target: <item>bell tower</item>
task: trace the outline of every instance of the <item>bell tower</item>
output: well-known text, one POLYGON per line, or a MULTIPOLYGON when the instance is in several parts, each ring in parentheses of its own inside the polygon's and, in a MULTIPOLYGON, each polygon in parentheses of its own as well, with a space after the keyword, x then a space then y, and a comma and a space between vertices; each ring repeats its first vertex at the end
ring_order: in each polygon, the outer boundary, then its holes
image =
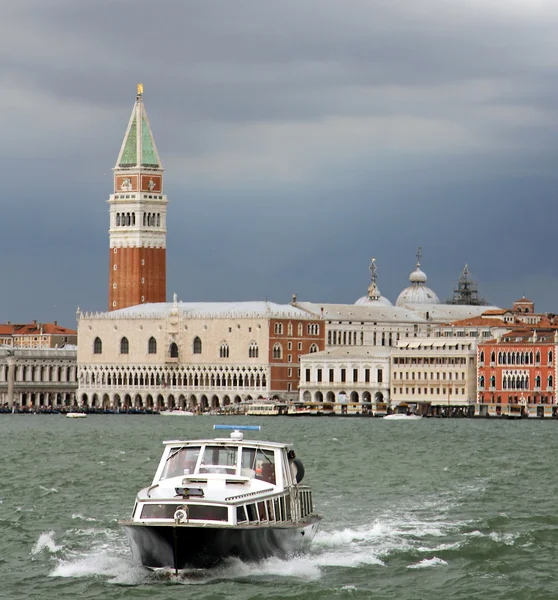
POLYGON ((114 190, 109 199, 110 227, 109 232, 110 248, 109 297, 108 307, 110 311, 144 303, 166 301, 166 208, 168 201, 163 192, 163 171, 143 102, 143 84, 138 84, 137 96, 114 170, 114 190))

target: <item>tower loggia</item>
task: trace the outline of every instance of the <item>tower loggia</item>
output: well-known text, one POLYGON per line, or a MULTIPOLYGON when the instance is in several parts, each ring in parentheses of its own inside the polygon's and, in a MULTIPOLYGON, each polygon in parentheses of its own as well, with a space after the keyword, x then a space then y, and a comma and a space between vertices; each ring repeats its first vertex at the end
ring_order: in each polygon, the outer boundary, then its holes
POLYGON ((143 85, 139 83, 136 99, 114 170, 114 190, 109 199, 110 225, 109 234, 110 240, 109 311, 140 304, 166 301, 166 208, 168 201, 163 192, 163 170, 154 141, 149 122, 143 103, 143 85))

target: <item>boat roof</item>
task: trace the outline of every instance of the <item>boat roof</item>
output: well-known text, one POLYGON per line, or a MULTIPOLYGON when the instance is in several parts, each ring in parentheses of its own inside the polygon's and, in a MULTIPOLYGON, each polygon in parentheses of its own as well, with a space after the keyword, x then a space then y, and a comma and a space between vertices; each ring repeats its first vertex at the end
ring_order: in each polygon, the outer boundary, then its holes
POLYGON ((236 440, 229 438, 213 438, 201 439, 179 440, 180 439, 172 440, 167 440, 163 441, 163 445, 189 445, 216 444, 246 446, 266 446, 274 448, 289 448, 294 445, 291 443, 285 443, 262 440, 245 439, 241 440, 236 440))

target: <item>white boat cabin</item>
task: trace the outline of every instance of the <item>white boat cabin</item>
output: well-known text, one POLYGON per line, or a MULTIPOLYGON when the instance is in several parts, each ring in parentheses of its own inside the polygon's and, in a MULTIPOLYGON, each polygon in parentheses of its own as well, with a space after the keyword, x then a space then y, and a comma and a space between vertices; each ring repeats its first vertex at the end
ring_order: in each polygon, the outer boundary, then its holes
POLYGON ((295 523, 313 512, 311 489, 297 483, 296 463, 289 457, 290 445, 266 441, 244 440, 242 432, 234 431, 229 438, 184 441, 180 440, 164 441, 165 448, 151 486, 139 492, 132 517, 133 521, 143 523, 168 521, 173 523, 202 525, 199 521, 214 525, 231 526, 240 524, 255 525, 260 524, 295 523))

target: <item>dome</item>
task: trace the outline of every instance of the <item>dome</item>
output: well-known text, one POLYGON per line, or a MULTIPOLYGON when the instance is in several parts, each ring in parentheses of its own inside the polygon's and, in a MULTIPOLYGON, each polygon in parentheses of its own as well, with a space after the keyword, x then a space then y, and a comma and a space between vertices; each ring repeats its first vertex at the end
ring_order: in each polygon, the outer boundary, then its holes
POLYGON ((421 270, 419 266, 417 266, 416 271, 412 272, 409 278, 410 282, 415 283, 426 283, 427 279, 427 277, 425 273, 421 270))
POLYGON ((417 255, 416 269, 410 274, 409 279, 411 285, 404 289, 397 298, 396 306, 401 306, 409 304, 439 304, 440 301, 435 292, 426 286, 427 276, 420 268, 420 258, 421 254, 419 248, 417 255))
POLYGON ((373 297, 366 295, 358 299, 354 304, 360 306, 366 306, 375 305, 379 304, 385 306, 393 306, 389 299, 379 295, 373 297))
POLYGON ((401 306, 409 304, 439 304, 440 301, 435 292, 423 284, 419 282, 418 284, 414 284, 404 289, 397 298, 396 306, 401 306))
POLYGON ((374 305, 379 304, 385 306, 393 306, 389 300, 381 295, 376 283, 377 277, 377 268, 373 257, 369 269, 372 281, 368 289, 368 294, 359 298, 354 304, 359 306, 374 305))

